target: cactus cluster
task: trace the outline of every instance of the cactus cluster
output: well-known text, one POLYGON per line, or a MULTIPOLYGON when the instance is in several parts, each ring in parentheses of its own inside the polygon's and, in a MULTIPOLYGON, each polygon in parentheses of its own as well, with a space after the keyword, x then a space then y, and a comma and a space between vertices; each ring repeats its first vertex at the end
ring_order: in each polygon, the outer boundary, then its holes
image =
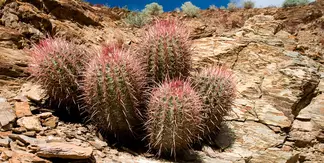
POLYGON ((105 45, 101 50, 99 50, 91 62, 87 67, 85 74, 83 85, 84 95, 84 99, 88 106, 88 111, 91 115, 93 122, 101 129, 112 133, 117 136, 131 134, 133 133, 133 128, 140 123, 140 117, 141 113, 139 106, 143 89, 145 85, 145 74, 139 62, 130 53, 130 51, 120 47, 117 44, 105 45))
POLYGON ((77 97, 80 92, 79 86, 80 74, 83 70, 84 65, 87 61, 88 55, 87 51, 81 46, 77 45, 62 38, 47 38, 47 39, 40 41, 39 44, 33 46, 33 48, 29 50, 29 54, 31 54, 30 66, 29 69, 31 74, 43 87, 46 91, 52 101, 55 101, 65 105, 72 105, 77 103, 77 97))
POLYGON ((148 133, 150 148, 157 150, 159 155, 163 152, 169 152, 173 155, 176 155, 177 150, 187 149, 189 145, 199 139, 202 132, 203 112, 202 103, 197 93, 191 88, 190 83, 180 80, 170 80, 172 81, 167 81, 153 89, 151 97, 148 106, 148 121, 146 122, 146 126, 148 133))
POLYGON ((162 83, 166 77, 171 79, 188 76, 191 68, 191 56, 189 36, 188 30, 179 22, 175 20, 157 20, 152 26, 148 28, 144 35, 142 43, 137 50, 139 55, 144 63, 149 81, 149 84, 156 83, 162 83))
POLYGON ((136 137, 138 129, 146 133, 149 147, 159 155, 166 152, 176 157, 176 152, 187 149, 202 137, 208 137, 217 130, 224 117, 229 111, 235 97, 235 85, 232 73, 224 67, 218 66, 207 68, 190 76, 191 68, 191 56, 189 34, 188 29, 182 24, 175 20, 157 20, 152 26, 148 27, 141 42, 134 51, 115 43, 106 44, 99 49, 93 49, 89 55, 93 58, 85 65, 84 62, 88 61, 85 50, 62 39, 46 39, 32 49, 33 59, 31 63, 32 75, 39 80, 52 98, 62 100, 76 101, 78 97, 85 103, 85 111, 89 113, 90 120, 101 130, 118 138, 125 138, 124 136, 136 137), (82 95, 78 96, 81 91, 82 95))

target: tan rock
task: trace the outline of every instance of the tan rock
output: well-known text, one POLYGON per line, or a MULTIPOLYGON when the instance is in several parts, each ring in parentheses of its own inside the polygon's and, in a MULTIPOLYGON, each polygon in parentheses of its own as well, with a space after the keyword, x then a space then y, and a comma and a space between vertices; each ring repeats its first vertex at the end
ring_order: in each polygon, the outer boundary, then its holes
POLYGON ((86 159, 90 157, 91 157, 93 150, 91 147, 82 147, 69 143, 52 142, 52 143, 39 144, 38 147, 39 147, 39 151, 37 152, 37 156, 47 158, 54 158, 73 159, 86 159))
POLYGON ((16 119, 16 115, 15 115, 14 111, 8 102, 0 102, 0 126, 2 127, 8 125, 8 124, 16 119))
POLYGON ((46 119, 42 122, 42 125, 47 127, 54 128, 56 127, 59 119, 57 118, 59 117, 52 116, 46 119))
POLYGON ((39 120, 36 116, 31 116, 33 117, 23 117, 17 120, 17 124, 22 127, 24 127, 28 130, 33 131, 41 131, 42 129, 42 128, 41 124, 39 120))
POLYGON ((22 86, 20 91, 20 95, 25 96, 29 99, 37 102, 42 102, 40 101, 45 100, 46 94, 45 95, 45 90, 40 87, 42 86, 34 84, 30 82, 26 82, 28 83, 23 84, 23 86, 22 86))
POLYGON ((52 162, 41 158, 40 158, 34 154, 29 153, 25 152, 13 152, 12 157, 9 161, 9 163, 37 163, 35 162, 40 163, 50 163, 52 162))
POLYGON ((27 102, 15 102, 15 109, 16 115, 18 118, 26 116, 28 116, 32 115, 29 105, 29 103, 27 102))

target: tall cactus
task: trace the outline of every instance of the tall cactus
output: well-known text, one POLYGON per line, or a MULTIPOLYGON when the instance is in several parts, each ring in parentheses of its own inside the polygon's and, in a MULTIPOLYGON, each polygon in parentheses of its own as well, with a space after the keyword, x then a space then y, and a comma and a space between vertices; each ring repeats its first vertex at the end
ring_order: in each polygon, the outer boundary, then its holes
POLYGON ((170 152, 170 154, 176 156, 176 151, 187 149, 190 147, 190 144, 198 140, 202 131, 203 127, 202 128, 203 116, 202 103, 198 95, 191 87, 189 83, 179 80, 173 80, 171 81, 167 81, 153 89, 148 106, 148 120, 145 125, 147 129, 150 148, 158 151, 158 154, 170 152))
POLYGON ((191 68, 191 53, 190 49, 191 43, 188 38, 189 38, 189 33, 187 29, 184 25, 180 23, 175 20, 157 20, 154 25, 148 28, 143 38, 142 42, 139 46, 137 51, 139 56, 143 56, 143 60, 145 63, 149 81, 150 79, 150 84, 155 83, 159 83, 163 82, 166 77, 172 79, 182 77, 187 77, 191 68))
POLYGON ((29 68, 32 77, 34 77, 42 86, 45 89, 51 100, 58 102, 68 107, 77 103, 77 97, 80 93, 79 84, 80 75, 89 56, 84 47, 77 45, 62 38, 49 38, 42 40, 39 44, 35 45, 28 51, 31 57, 29 68))
POLYGON ((208 136, 217 132, 224 117, 228 114, 231 109, 231 107, 235 98, 236 90, 236 85, 234 80, 233 73, 224 66, 212 66, 204 69, 199 73, 194 74, 192 78, 192 82, 193 82, 197 91, 201 96, 204 103, 204 107, 206 111, 205 129, 204 133, 208 136))
POLYGON ((140 124, 141 112, 139 108, 139 104, 141 99, 145 82, 145 72, 142 67, 140 62, 130 54, 130 51, 121 48, 116 44, 111 44, 103 47, 92 61, 87 68, 83 85, 84 94, 84 98, 88 106, 87 109, 91 116, 94 123, 102 130, 114 135, 118 138, 120 136, 129 136, 133 134, 135 126, 140 124))

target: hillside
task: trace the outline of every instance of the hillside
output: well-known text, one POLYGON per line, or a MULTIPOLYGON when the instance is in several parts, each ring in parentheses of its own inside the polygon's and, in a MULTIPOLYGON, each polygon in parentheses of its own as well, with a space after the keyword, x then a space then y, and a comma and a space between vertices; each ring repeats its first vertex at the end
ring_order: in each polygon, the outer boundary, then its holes
MULTIPOLYGON (((286 8, 239 9, 233 12, 222 10, 202 10, 199 17, 193 18, 186 17, 184 13, 169 12, 162 14, 162 18, 177 18, 190 28, 191 33, 194 68, 198 70, 203 67, 218 63, 224 64, 233 70, 236 78, 238 95, 231 113, 226 120, 213 146, 206 145, 195 147, 193 152, 184 154, 177 160, 184 162, 236 162, 243 163, 274 162, 291 163, 302 162, 309 163, 324 162, 324 6, 324 0, 319 0, 309 5, 286 8)), ((47 98, 37 83, 30 79, 27 71, 29 57, 26 52, 33 44, 48 36, 63 37, 78 44, 82 44, 88 47, 97 47, 104 42, 117 41, 131 47, 136 47, 140 42, 139 38, 145 29, 132 27, 122 20, 130 12, 123 9, 94 6, 75 0, 7 0, 0 8, 0 162, 18 163, 45 162, 173 162, 165 158, 158 159, 144 147, 122 146, 104 139, 93 126, 79 122, 69 122, 70 117, 57 114, 43 104, 47 98)))

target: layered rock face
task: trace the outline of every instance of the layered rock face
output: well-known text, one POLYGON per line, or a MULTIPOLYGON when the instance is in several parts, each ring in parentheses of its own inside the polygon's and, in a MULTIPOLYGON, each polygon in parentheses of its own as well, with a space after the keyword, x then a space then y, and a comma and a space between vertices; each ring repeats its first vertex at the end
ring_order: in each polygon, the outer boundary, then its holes
MULTIPOLYGON (((193 153, 186 154, 181 159, 185 162, 286 162, 290 163, 299 162, 324 162, 324 56, 324 5, 322 0, 319 0, 311 5, 286 9, 277 8, 242 10, 231 13, 224 11, 202 11, 202 18, 183 18, 181 14, 177 15, 167 13, 161 17, 173 16, 181 18, 190 28, 193 41, 193 52, 194 68, 198 70, 203 67, 222 63, 234 71, 237 84, 238 96, 234 103, 233 111, 226 119, 218 136, 214 138, 214 146, 204 145, 201 150, 195 149, 193 153)), ((124 147, 117 148, 103 139, 92 126, 65 122, 48 110, 42 107, 47 97, 39 86, 29 80, 27 70, 29 57, 24 49, 48 35, 57 36, 62 36, 77 43, 95 47, 106 41, 121 40, 125 45, 136 46, 139 42, 138 36, 142 29, 130 28, 122 20, 127 11, 114 8, 97 7, 75 0, 35 0, 31 1, 23 0, 11 0, 4 3, 0 8, 0 158, 0 162, 138 162, 169 162, 165 160, 156 159, 144 149, 137 150, 124 147)))

